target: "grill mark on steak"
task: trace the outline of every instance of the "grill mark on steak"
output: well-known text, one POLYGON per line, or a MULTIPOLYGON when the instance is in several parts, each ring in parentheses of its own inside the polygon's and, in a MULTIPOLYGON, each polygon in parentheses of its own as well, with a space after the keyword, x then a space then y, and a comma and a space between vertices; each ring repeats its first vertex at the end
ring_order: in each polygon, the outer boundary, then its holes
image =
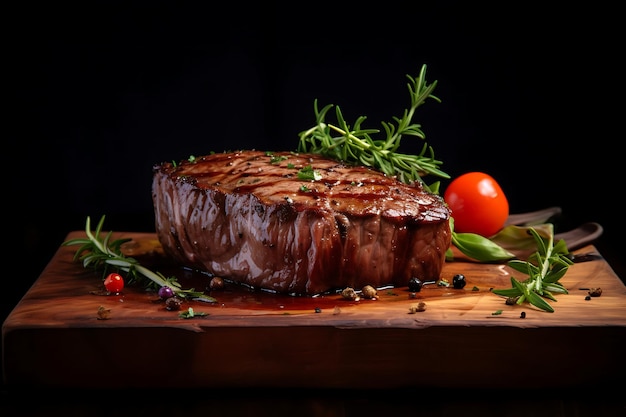
POLYGON ((424 191, 419 184, 409 185, 365 167, 348 165, 316 155, 279 152, 270 155, 260 151, 241 151, 209 155, 179 164, 163 163, 153 167, 153 192, 157 234, 166 253, 186 266, 203 270, 258 288, 284 293, 313 295, 347 287, 359 289, 365 285, 382 286, 406 286, 412 275, 431 281, 439 277, 451 239, 448 220, 450 213, 442 198, 424 191), (322 179, 318 181, 298 180, 298 171, 309 166, 321 173, 322 179))

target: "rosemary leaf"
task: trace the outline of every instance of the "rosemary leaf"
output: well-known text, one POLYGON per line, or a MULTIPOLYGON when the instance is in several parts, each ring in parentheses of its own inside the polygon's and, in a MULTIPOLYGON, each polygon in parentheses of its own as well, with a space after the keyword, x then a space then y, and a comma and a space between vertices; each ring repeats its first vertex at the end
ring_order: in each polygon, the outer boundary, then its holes
POLYGON ((541 296, 534 292, 529 292, 527 295, 528 302, 536 307, 548 312, 554 312, 554 310, 552 306, 547 302, 541 296))

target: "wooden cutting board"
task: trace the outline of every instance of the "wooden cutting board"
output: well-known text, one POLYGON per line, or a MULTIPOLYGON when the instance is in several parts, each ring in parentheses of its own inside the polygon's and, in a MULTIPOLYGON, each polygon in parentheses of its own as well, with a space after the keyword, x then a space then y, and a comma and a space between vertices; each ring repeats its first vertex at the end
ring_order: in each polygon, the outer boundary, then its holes
MULTIPOLYGON (((231 284, 210 294, 217 302, 186 301, 179 311, 169 311, 153 292, 128 285, 120 295, 107 295, 103 292, 101 274, 86 269, 72 259, 78 246, 61 247, 45 269, 2 325, 4 380, 7 386, 29 386, 94 388, 211 387, 393 388, 398 387, 507 388, 591 386, 597 382, 623 376, 626 370, 626 287, 592 244, 576 251, 576 255, 588 254, 588 261, 573 264, 561 281, 569 291, 552 302, 555 312, 549 313, 524 305, 508 305, 489 289, 510 287, 510 274, 524 279, 504 265, 490 265, 458 260, 446 263, 441 276, 451 282, 455 273, 465 274, 467 285, 461 290, 429 283, 418 293, 405 288, 379 289, 376 299, 347 300, 338 294, 316 297, 280 296, 231 284), (590 288, 601 288, 602 296, 586 298, 590 288), (193 318, 181 318, 180 313, 194 311, 193 318), (425 303, 425 311, 414 311, 419 302, 425 303)), ((124 250, 153 268, 164 267, 155 234, 127 232, 112 236, 133 238, 124 250)), ((176 268, 182 286, 203 289, 210 283, 207 276, 176 268)), ((84 237, 84 232, 74 231, 66 238, 84 237)))

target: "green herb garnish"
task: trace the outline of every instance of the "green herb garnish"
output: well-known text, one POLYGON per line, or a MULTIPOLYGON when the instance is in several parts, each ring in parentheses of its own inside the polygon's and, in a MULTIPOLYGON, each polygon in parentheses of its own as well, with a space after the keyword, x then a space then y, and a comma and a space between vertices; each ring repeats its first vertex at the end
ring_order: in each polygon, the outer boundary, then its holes
MULTIPOLYGON (((511 276, 512 288, 491 290, 494 294, 509 298, 515 299, 518 305, 527 302, 540 309, 549 312, 554 312, 553 308, 546 299, 556 302, 555 293, 568 294, 567 290, 559 281, 565 274, 573 261, 567 256, 569 252, 563 238, 554 245, 554 235, 551 231, 545 236, 540 235, 532 226, 529 230, 537 244, 537 251, 530 256, 526 261, 515 259, 508 262, 509 267, 517 271, 527 274, 528 278, 522 281, 518 280, 511 276)), ((547 225, 552 229, 551 223, 547 225)))
POLYGON ((183 318, 184 319, 190 319, 195 317, 206 316, 208 315, 208 313, 202 312, 195 312, 193 308, 189 307, 187 310, 179 313, 179 317, 183 318))
POLYGON ((430 97, 438 102, 442 101, 432 94, 437 82, 427 84, 425 76, 427 65, 423 65, 418 77, 406 76, 410 81, 408 85, 411 98, 411 108, 405 111, 401 118, 393 117, 395 123, 381 122, 386 135, 384 140, 374 140, 371 136, 381 132, 377 129, 367 129, 360 127, 367 117, 361 115, 352 127, 345 121, 339 106, 327 105, 319 112, 317 99, 314 103, 316 122, 315 126, 299 134, 300 139, 298 151, 319 154, 348 163, 372 167, 390 176, 395 176, 405 183, 420 182, 435 193, 439 183, 427 187, 421 177, 431 174, 441 178, 450 178, 449 175, 439 169, 442 162, 435 159, 433 149, 425 143, 419 155, 404 154, 396 152, 404 135, 426 139, 420 124, 411 123, 416 109, 430 97), (335 106, 337 124, 325 123, 326 114, 335 106))
POLYGON ((81 261, 85 268, 103 269, 105 276, 110 268, 126 272, 130 282, 140 282, 148 287, 159 288, 165 286, 170 287, 176 295, 182 298, 195 297, 206 297, 203 292, 198 292, 193 289, 182 289, 180 284, 175 277, 166 278, 160 273, 154 272, 143 266, 134 258, 125 256, 121 249, 121 245, 133 239, 128 238, 112 240, 112 231, 103 238, 99 237, 106 217, 102 216, 94 233, 91 229, 90 217, 87 217, 85 230, 87 237, 67 240, 62 246, 81 245, 74 255, 74 261, 81 261))
POLYGON ((311 165, 309 165, 305 167, 298 171, 297 175, 298 179, 303 180, 308 180, 317 181, 322 179, 322 174, 318 171, 313 169, 311 165))
POLYGON ((285 156, 280 156, 270 155, 270 163, 273 164, 278 164, 283 161, 287 159, 287 157, 285 156))

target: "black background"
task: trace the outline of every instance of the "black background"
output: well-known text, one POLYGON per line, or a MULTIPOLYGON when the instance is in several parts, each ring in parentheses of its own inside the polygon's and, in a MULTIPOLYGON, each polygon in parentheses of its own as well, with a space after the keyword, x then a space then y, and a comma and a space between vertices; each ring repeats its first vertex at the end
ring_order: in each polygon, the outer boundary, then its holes
MULTIPOLYGON (((4 54, 6 98, 4 148, 5 208, 4 260, 9 269, 1 304, 5 316, 39 275, 69 231, 83 229, 87 217, 107 216, 105 228, 120 231, 154 231, 150 173, 154 164, 227 149, 296 150, 299 132, 314 125, 313 100, 340 106, 349 123, 365 114, 368 127, 381 128, 380 122, 400 116, 409 103, 406 74, 417 76, 423 63, 427 65, 427 81, 438 81, 435 93, 443 102, 429 101, 417 111, 415 121, 420 123, 444 170, 453 177, 468 171, 484 171, 495 177, 506 191, 512 214, 560 205, 564 214, 555 227, 562 232, 588 221, 600 222, 605 230, 597 246, 621 277, 625 276, 618 238, 623 233, 621 200, 623 178, 621 149, 623 104, 620 92, 622 51, 616 10, 601 3, 548 7, 538 2, 515 2, 500 6, 447 2, 386 2, 372 6, 357 5, 341 7, 332 2, 289 3, 282 6, 266 2, 249 5, 235 2, 212 6, 181 2, 97 2, 24 5, 8 7, 4 54)), ((408 153, 421 148, 421 140, 405 138, 402 149, 408 153)))

